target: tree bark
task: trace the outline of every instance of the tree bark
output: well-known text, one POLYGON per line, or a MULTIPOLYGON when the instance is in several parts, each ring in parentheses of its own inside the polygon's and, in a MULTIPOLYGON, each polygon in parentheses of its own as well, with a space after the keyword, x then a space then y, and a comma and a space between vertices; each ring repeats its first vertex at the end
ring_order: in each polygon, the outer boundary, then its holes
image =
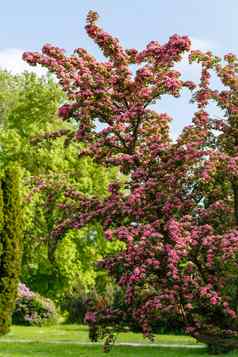
POLYGON ((238 182, 233 182, 232 185, 234 196, 234 213, 236 225, 238 225, 238 182))

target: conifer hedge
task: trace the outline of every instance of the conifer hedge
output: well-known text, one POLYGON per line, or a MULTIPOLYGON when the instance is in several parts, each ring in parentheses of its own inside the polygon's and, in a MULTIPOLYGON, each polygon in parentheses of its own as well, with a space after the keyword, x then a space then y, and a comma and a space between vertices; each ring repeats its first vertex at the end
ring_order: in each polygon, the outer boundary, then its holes
POLYGON ((9 165, 2 174, 0 180, 0 336, 8 332, 10 328, 12 315, 15 305, 20 272, 22 251, 22 211, 20 193, 20 170, 17 166, 9 165))

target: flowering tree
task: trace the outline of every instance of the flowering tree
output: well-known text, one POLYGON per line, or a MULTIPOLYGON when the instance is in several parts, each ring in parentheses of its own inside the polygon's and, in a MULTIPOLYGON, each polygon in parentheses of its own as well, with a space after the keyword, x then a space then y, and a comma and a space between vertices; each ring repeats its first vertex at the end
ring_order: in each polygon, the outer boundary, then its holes
POLYGON ((56 74, 69 99, 58 111, 63 120, 73 120, 78 123, 74 139, 86 142, 79 155, 90 155, 98 162, 107 166, 117 166, 127 179, 124 185, 114 181, 109 187, 109 196, 102 200, 87 197, 69 189, 65 194, 74 209, 73 214, 59 224, 54 233, 57 237, 70 228, 80 228, 91 221, 100 220, 103 227, 106 239, 123 241, 124 247, 119 253, 109 256, 99 264, 111 274, 119 287, 123 300, 111 306, 98 306, 87 314, 86 319, 90 326, 92 339, 107 335, 107 342, 112 341, 113 332, 136 323, 141 327, 145 336, 152 337, 157 322, 167 316, 176 317, 183 324, 185 331, 199 340, 208 344, 211 351, 225 351, 237 347, 238 320, 236 308, 237 292, 237 256, 238 248, 237 209, 238 205, 236 143, 237 128, 236 119, 237 98, 236 93, 237 81, 236 77, 237 63, 233 56, 227 56, 228 65, 224 67, 218 64, 220 60, 210 54, 192 53, 190 59, 200 61, 203 67, 200 86, 193 96, 199 107, 190 126, 186 127, 175 143, 171 141, 169 135, 170 118, 167 114, 154 112, 150 106, 166 94, 177 97, 184 88, 195 89, 195 85, 190 81, 183 81, 174 66, 190 48, 190 39, 174 34, 164 46, 152 40, 141 53, 135 49, 124 50, 117 39, 106 33, 96 24, 97 13, 90 11, 87 18, 86 31, 102 50, 108 61, 99 62, 82 48, 76 49, 74 55, 66 56, 63 50, 46 44, 41 53, 24 53, 24 59, 32 65, 41 64, 56 74), (227 111, 227 120, 216 121, 208 117, 204 107, 210 99, 216 100, 219 105, 227 111), (225 92, 212 91, 209 87, 209 70, 214 67, 229 90, 225 92), (99 120, 105 128, 98 132, 96 125, 99 120), (138 65, 134 75, 130 65, 138 65), (221 135, 214 134, 214 129, 221 130, 221 135))

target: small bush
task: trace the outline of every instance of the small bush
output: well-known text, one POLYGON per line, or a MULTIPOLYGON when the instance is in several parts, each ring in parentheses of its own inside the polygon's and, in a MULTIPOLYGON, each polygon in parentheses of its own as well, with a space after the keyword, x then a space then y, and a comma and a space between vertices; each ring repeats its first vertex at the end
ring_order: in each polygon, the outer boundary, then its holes
POLYGON ((65 299, 65 303, 61 306, 67 311, 67 317, 65 322, 68 323, 74 323, 83 324, 84 322, 84 317, 87 311, 86 306, 83 301, 83 299, 81 300, 82 299, 71 297, 73 298, 68 297, 65 299))
POLYGON ((32 292, 25 284, 20 283, 18 289, 18 296, 17 296, 15 312, 13 314, 13 323, 17 325, 38 326, 51 325, 57 323, 57 312, 54 304, 51 300, 41 296, 40 294, 32 292))
POLYGON ((92 301, 99 307, 106 304, 113 299, 114 289, 111 283, 110 284, 109 280, 107 285, 102 287, 102 285, 100 290, 99 287, 93 289, 89 292, 85 292, 85 290, 79 286, 74 288, 71 292, 64 296, 64 298, 61 303, 61 311, 65 313, 66 317, 66 323, 72 323, 85 324, 85 316, 88 310, 90 310, 91 305, 92 301))
POLYGON ((61 310, 67 314, 66 323, 76 323, 83 324, 84 322, 84 318, 87 311, 87 295, 82 293, 82 294, 74 292, 65 296, 62 303, 61 304, 61 310))

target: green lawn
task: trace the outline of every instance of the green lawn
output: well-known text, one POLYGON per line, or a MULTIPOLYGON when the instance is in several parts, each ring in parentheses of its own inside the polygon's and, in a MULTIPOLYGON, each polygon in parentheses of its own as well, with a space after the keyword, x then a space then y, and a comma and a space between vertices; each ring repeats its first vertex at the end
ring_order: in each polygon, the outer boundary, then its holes
MULTIPOLYGON (((19 344, 13 343, 0 343, 0 357, 67 357, 71 356, 78 357, 106 357, 104 356, 113 357, 209 357, 205 350, 181 349, 172 348, 146 347, 128 347, 122 346, 114 347, 109 354, 103 354, 101 346, 81 346, 69 344, 61 345, 48 344, 43 342, 39 343, 23 343, 19 344)), ((226 357, 237 357, 238 353, 231 353, 226 357)), ((219 355, 223 357, 227 355, 219 355)))
MULTIPOLYGON (((95 345, 89 346, 83 346, 76 343, 85 343, 89 342, 87 335, 87 328, 82 326, 74 325, 59 325, 57 326, 40 328, 24 327, 20 327, 14 326, 9 334, 0 338, 0 357, 66 357, 70 356, 81 357, 103 357, 107 356, 112 357, 199 357, 207 357, 208 355, 205 348, 177 348, 176 345, 192 345, 197 346, 196 341, 191 338, 183 336, 171 336, 167 335, 157 336, 155 342, 172 346, 168 348, 162 347, 155 347, 143 346, 139 347, 119 346, 115 346, 109 354, 102 353, 102 346, 95 345)), ((138 343, 149 343, 139 334, 128 333, 119 335, 118 342, 122 342, 127 343, 131 342, 138 343)), ((238 357, 238 351, 225 356, 234 357, 238 357)))
MULTIPOLYGON (((8 341, 21 340, 30 340, 34 342, 38 342, 45 341, 43 342, 62 341, 75 341, 84 343, 85 342, 91 342, 88 338, 88 330, 86 326, 76 325, 66 325, 62 324, 49 327, 45 327, 41 328, 37 327, 31 327, 13 326, 9 334, 0 338, 8 341)), ((178 344, 196 344, 196 342, 193 338, 186 336, 182 336, 160 335, 162 336, 156 336, 154 343, 158 343, 171 344, 171 343, 178 344)), ((143 343, 147 344, 150 342, 140 334, 130 333, 121 333, 118 337, 117 342, 128 342, 143 343)))

